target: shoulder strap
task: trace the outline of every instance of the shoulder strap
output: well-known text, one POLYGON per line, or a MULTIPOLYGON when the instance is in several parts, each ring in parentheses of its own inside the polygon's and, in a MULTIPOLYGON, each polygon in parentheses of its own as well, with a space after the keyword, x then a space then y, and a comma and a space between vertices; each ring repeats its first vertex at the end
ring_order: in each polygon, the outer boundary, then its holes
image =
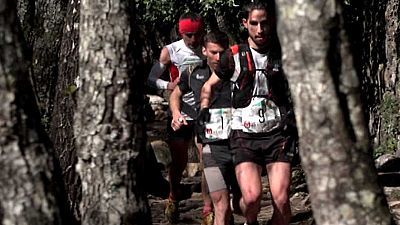
POLYGON ((242 44, 240 45, 239 46, 239 59, 241 71, 241 73, 243 72, 247 72, 249 68, 248 67, 249 65, 247 59, 247 45, 243 44, 242 44))
MULTIPOLYGON (((238 46, 239 50, 238 48, 240 66, 241 68, 239 77, 242 77, 248 75, 254 76, 255 74, 255 67, 252 56, 250 48, 248 44, 241 44, 239 45, 238 46)), ((241 90, 244 87, 240 87, 241 90)), ((244 85, 244 82, 241 84, 244 85)))
POLYGON ((249 71, 253 72, 255 71, 255 67, 252 56, 250 48, 248 44, 240 44, 239 47, 239 54, 240 65, 244 73, 249 71))

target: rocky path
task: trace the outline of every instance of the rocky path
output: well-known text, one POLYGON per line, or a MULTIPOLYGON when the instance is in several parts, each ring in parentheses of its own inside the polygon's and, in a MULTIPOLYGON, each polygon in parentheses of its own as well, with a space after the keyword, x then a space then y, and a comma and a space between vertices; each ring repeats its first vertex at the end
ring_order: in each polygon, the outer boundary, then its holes
MULTIPOLYGON (((192 188, 194 191, 189 198, 180 202, 180 206, 181 214, 179 223, 176 225, 188 225, 201 224, 202 200, 199 188, 192 188)), ((308 195, 307 193, 299 191, 294 194, 291 198, 291 205, 293 214, 292 225, 311 225, 313 221, 312 217, 311 208, 308 195)), ((167 225, 168 223, 164 216, 164 206, 167 200, 165 198, 157 197, 150 195, 149 197, 149 201, 152 211, 154 225, 167 225)), ((266 224, 271 217, 272 213, 272 208, 267 185, 265 185, 261 211, 259 216, 260 224, 266 224)), ((186 177, 183 182, 186 186, 199 187, 200 181, 199 175, 194 177, 186 177)), ((245 221, 243 217, 238 215, 234 215, 235 225, 242 225, 245 221)), ((266 179, 264 183, 267 183, 266 179)))
MULTIPOLYGON (((152 108, 155 112, 154 121, 148 124, 148 128, 149 150, 150 157, 154 158, 155 165, 149 165, 149 169, 153 182, 147 186, 151 191, 148 197, 152 212, 153 225, 167 225, 168 223, 164 216, 164 207, 167 200, 168 188, 168 184, 166 180, 166 166, 170 163, 170 159, 168 146, 165 141, 166 109, 169 105, 160 98, 153 96, 150 100, 152 108)), ((177 225, 201 225, 202 202, 200 190, 200 173, 198 170, 198 162, 195 153, 196 151, 192 149, 187 170, 185 171, 182 183, 188 197, 180 202, 180 210, 181 214, 179 223, 177 225)), ((397 225, 400 225, 400 157, 390 156, 377 162, 377 167, 380 172, 380 181, 384 188, 393 217, 397 225)), ((311 205, 304 176, 300 167, 299 165, 293 169, 292 177, 291 196, 290 200, 293 216, 290 225, 308 225, 315 224, 312 215, 311 205)), ((267 224, 272 214, 272 209, 266 177, 263 177, 264 191, 259 219, 261 225, 267 224)), ((242 216, 234 215, 235 225, 241 225, 245 222, 242 216)))

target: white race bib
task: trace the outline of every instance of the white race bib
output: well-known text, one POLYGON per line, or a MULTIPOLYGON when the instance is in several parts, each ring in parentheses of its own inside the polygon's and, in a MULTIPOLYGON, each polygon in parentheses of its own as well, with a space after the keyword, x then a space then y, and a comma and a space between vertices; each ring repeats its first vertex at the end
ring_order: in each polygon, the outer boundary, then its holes
POLYGON ((250 105, 242 109, 242 131, 249 133, 261 133, 268 132, 276 128, 280 125, 281 117, 280 111, 274 102, 265 98, 259 97, 254 97, 251 102, 250 105))
POLYGON ((205 136, 207 139, 214 140, 221 140, 228 139, 231 129, 232 109, 230 108, 221 108, 217 109, 209 109, 210 115, 210 120, 209 122, 205 124, 205 136))

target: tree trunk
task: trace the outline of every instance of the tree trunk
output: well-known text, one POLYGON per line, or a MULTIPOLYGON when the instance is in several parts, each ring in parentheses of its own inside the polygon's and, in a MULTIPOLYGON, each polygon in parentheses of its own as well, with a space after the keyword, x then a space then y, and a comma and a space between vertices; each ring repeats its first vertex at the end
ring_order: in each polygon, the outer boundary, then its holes
POLYGON ((80 4, 78 0, 71 0, 67 7, 66 13, 59 54, 57 81, 54 99, 54 108, 52 112, 49 132, 51 139, 54 145, 55 151, 58 157, 63 175, 64 183, 66 187, 68 195, 68 202, 70 210, 74 212, 74 219, 80 221, 79 205, 81 192, 81 183, 78 175, 75 169, 77 160, 74 135, 73 132, 73 119, 76 107, 76 93, 77 85, 75 82, 78 77, 79 55, 78 57, 79 41, 79 9, 80 4))
POLYGON ((133 73, 133 59, 131 55, 134 50, 131 36, 133 32, 132 27, 134 15, 134 2, 126 0, 96 1, 82 0, 80 18, 79 71, 80 76, 78 90, 77 110, 75 116, 74 129, 77 143, 78 163, 77 168, 82 180, 82 200, 80 208, 82 215, 82 224, 112 225, 117 224, 136 224, 144 225, 151 224, 151 218, 146 196, 143 190, 141 180, 137 179, 144 173, 139 170, 140 166, 139 153, 145 149, 143 131, 139 113, 141 109, 139 100, 140 92, 132 88, 138 75, 133 73))
POLYGON ((305 1, 277 0, 280 14, 278 29, 283 48, 284 66, 294 98, 296 119, 299 131, 302 165, 306 174, 315 219, 318 224, 332 225, 337 224, 391 224, 390 215, 384 195, 377 183, 377 177, 370 149, 368 131, 363 114, 363 109, 360 103, 360 88, 350 49, 349 43, 345 34, 340 3, 334 0, 322 1, 305 1))
MULTIPOLYGON (((385 80, 385 86, 387 91, 394 101, 395 108, 392 108, 393 112, 392 116, 400 114, 400 86, 399 82, 400 76, 400 11, 400 0, 389 0, 385 12, 386 30, 385 35, 386 33, 385 45, 387 62, 386 69, 384 74, 385 80)), ((392 118, 388 118, 387 125, 385 132, 389 138, 387 138, 389 143, 391 138, 393 142, 394 151, 396 151, 396 155, 400 157, 400 117, 396 116, 398 117, 392 118)))
POLYGON ((369 2, 359 1, 353 1, 345 8, 351 10, 353 14, 348 17, 353 20, 351 34, 357 38, 353 42, 357 45, 356 49, 360 58, 360 70, 362 74, 361 78, 363 95, 363 100, 367 105, 367 112, 370 132, 374 147, 374 156, 376 157, 386 153, 393 154, 400 149, 400 135, 398 127, 400 127, 400 118, 395 116, 400 113, 400 102, 399 89, 400 85, 398 84, 400 67, 399 64, 399 38, 400 32, 399 25, 400 19, 399 0, 380 1, 374 0, 369 2))
POLYGON ((31 84, 29 79, 28 66, 24 49, 21 30, 16 11, 16 2, 12 0, 0 0, 0 17, 0 100, 1 104, 0 111, 0 166, 2 170, 0 174, 0 224, 8 225, 17 224, 46 224, 50 225, 59 224, 69 224, 68 215, 64 214, 62 198, 62 185, 55 182, 62 174, 56 174, 56 165, 53 160, 53 153, 50 148, 49 141, 40 123, 40 115, 35 101, 31 84))
POLYGON ((70 1, 60 0, 19 0, 19 7, 21 7, 19 11, 24 31, 25 37, 31 50, 32 72, 32 76, 33 84, 42 117, 42 122, 47 130, 49 126, 50 118, 54 105, 53 100, 56 90, 55 89, 58 77, 58 64, 64 21, 66 13, 66 8, 70 1))

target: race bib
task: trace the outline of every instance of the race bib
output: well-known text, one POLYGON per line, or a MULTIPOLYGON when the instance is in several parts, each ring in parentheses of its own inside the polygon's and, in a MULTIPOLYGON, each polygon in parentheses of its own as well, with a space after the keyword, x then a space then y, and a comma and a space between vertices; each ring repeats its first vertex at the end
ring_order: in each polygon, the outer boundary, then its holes
POLYGON ((249 133, 261 133, 268 132, 276 128, 280 125, 281 117, 280 111, 274 102, 265 98, 255 97, 251 101, 250 105, 242 109, 242 131, 249 133))
POLYGON ((229 133, 230 135, 231 125, 232 112, 231 108, 221 108, 217 109, 209 109, 210 115, 210 120, 209 122, 205 124, 205 136, 207 139, 214 140, 221 140, 228 139, 229 133))

